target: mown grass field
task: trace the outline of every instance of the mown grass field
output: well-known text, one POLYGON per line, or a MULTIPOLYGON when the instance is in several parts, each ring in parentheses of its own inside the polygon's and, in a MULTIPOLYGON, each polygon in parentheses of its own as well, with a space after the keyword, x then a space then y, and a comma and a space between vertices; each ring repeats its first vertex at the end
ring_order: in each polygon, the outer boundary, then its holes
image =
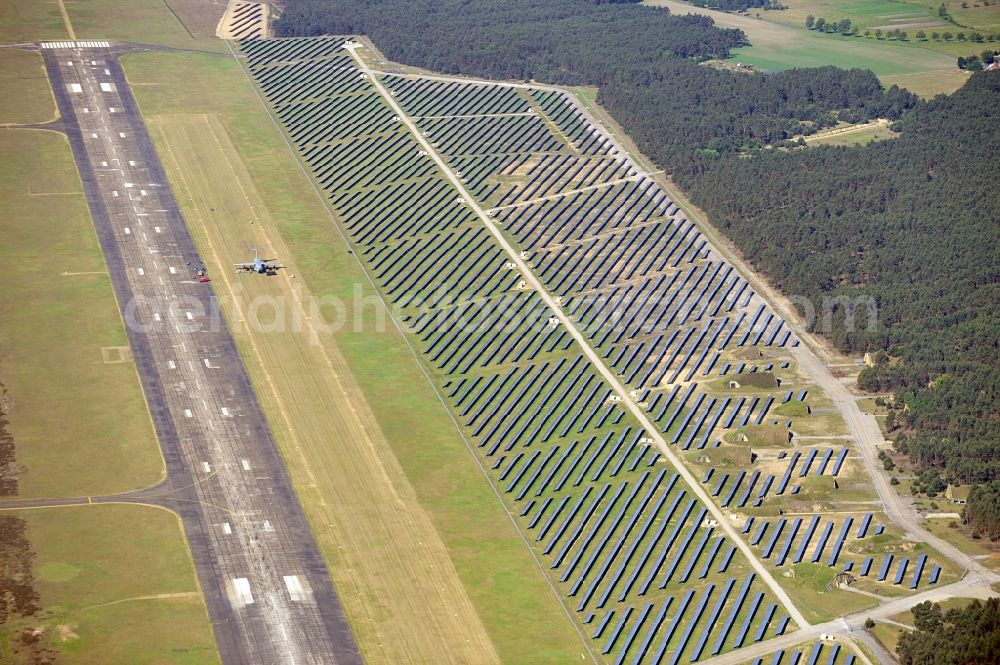
POLYGON ((177 14, 162 0, 130 0, 126 3, 119 0, 64 0, 71 23, 78 39, 104 39, 219 52, 226 52, 225 43, 213 38, 199 38, 186 27, 177 14))
POLYGON ((835 588, 827 592, 826 587, 836 571, 822 564, 803 562, 789 567, 794 573, 794 577, 787 577, 783 573, 775 577, 795 600, 807 620, 818 623, 832 620, 837 617, 857 612, 877 605, 877 601, 870 597, 835 588))
POLYGON ((59 665, 139 665, 169 663, 184 665, 208 665, 220 662, 206 611, 179 521, 172 513, 151 507, 128 505, 96 505, 14 511, 15 515, 27 522, 28 534, 36 552, 35 575, 41 610, 35 617, 13 621, 0 627, 0 653, 8 665, 28 664, 13 651, 15 637, 25 628, 42 629, 41 641, 57 653, 59 665))
POLYGON ((162 478, 163 464, 134 365, 130 362, 106 363, 103 349, 122 347, 128 343, 68 143, 63 135, 45 131, 16 129, 0 131, 0 211, 0 263, 6 267, 0 301, 0 380, 6 385, 11 433, 15 442, 17 461, 24 469, 18 478, 21 497, 54 497, 108 494, 147 486, 162 478))
POLYGON ((675 14, 697 13, 708 15, 721 27, 743 29, 752 45, 732 50, 732 59, 770 72, 799 67, 814 67, 832 65, 844 68, 869 68, 887 84, 892 84, 888 77, 921 74, 913 80, 919 87, 919 93, 929 97, 939 92, 950 92, 958 88, 968 76, 956 68, 954 57, 932 49, 925 43, 889 41, 821 34, 797 27, 772 23, 770 14, 776 15, 781 12, 762 12, 762 18, 697 8, 677 0, 646 0, 647 4, 667 7, 675 14))
POLYGON ((806 138, 807 144, 811 146, 824 145, 839 146, 866 145, 874 141, 885 140, 894 138, 899 135, 894 132, 886 125, 869 126, 854 128, 849 128, 842 131, 806 138))
POLYGON ((15 49, 0 49, 0 89, 6 92, 0 96, 0 124, 19 124, 42 123, 55 119, 57 111, 40 55, 32 52, 15 49))
POLYGON ((950 518, 925 520, 924 526, 934 534, 946 540, 962 551, 973 556, 981 557, 980 562, 991 570, 1000 571, 1000 545, 991 542, 987 539, 971 539, 968 527, 960 524, 960 520, 954 520, 950 518), (959 522, 959 528, 952 528, 948 526, 951 521, 959 522))
POLYGON ((50 39, 67 39, 68 35, 62 18, 57 0, 4 0, 0 5, 0 43, 9 44, 50 39))
POLYGON ((408 348, 391 323, 379 330, 376 296, 330 222, 326 212, 234 60, 187 54, 138 54, 125 58, 126 69, 187 219, 220 294, 281 296, 294 308, 293 288, 300 298, 336 296, 346 305, 344 327, 312 344, 307 324, 300 333, 260 333, 235 324, 236 337, 330 568, 365 657, 373 662, 427 661, 432 662, 567 662, 578 659, 586 649, 408 348), (232 275, 230 264, 246 259, 248 246, 260 246, 290 267, 273 278, 232 275))

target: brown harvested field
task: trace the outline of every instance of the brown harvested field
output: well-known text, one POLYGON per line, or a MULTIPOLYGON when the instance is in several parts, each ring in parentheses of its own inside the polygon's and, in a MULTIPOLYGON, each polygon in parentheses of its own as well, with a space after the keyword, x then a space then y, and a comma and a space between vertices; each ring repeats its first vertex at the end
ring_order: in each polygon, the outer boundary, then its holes
POLYGON ((889 86, 894 84, 907 89, 924 98, 931 98, 938 94, 949 94, 959 89, 971 75, 971 72, 956 69, 952 71, 932 71, 909 74, 902 74, 882 77, 883 84, 889 86))
POLYGON ((230 320, 235 322, 234 332, 280 441, 297 488, 328 561, 332 575, 368 662, 500 662, 497 654, 429 517, 424 511, 341 354, 328 335, 317 336, 305 304, 311 297, 305 286, 291 277, 297 271, 288 249, 274 229, 274 222, 217 117, 202 114, 152 119, 150 126, 167 152, 162 155, 194 235, 209 266, 227 266, 245 259, 248 245, 262 248, 270 256, 278 256, 289 268, 277 277, 240 276, 224 269, 213 276, 218 294, 230 297, 230 320), (303 330, 271 333, 252 329, 250 310, 244 306, 260 296, 300 310, 303 330))

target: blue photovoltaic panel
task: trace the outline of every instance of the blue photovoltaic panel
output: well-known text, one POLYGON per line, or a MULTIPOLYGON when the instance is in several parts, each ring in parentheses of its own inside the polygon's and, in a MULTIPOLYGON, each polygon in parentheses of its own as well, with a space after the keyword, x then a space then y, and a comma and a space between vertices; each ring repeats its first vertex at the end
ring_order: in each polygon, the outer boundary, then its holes
POLYGON ((868 513, 863 516, 857 532, 856 537, 860 539, 865 537, 873 517, 873 513, 868 513))
POLYGON ((909 558, 903 558, 899 565, 895 576, 893 580, 893 584, 897 585, 901 583, 908 567, 909 562, 909 558))
POLYGON ((877 581, 884 581, 887 576, 889 568, 893 559, 893 554, 888 552, 885 556, 877 577, 877 581))
POLYGON ((914 573, 910 585, 909 589, 915 589, 918 587, 927 559, 927 554, 921 554, 918 558, 915 567, 914 573))
POLYGON ((821 642, 816 642, 810 651, 809 656, 807 661, 807 665, 816 665, 819 656, 822 650, 823 646, 821 642))
POLYGON ((686 647, 694 628, 698 625, 709 600, 715 588, 715 584, 709 584, 703 592, 697 605, 685 628, 667 665, 676 665, 686 647))
POLYGON ((627 622, 634 610, 633 606, 627 606, 619 621, 603 646, 601 653, 606 654, 610 653, 627 622))
POLYGON ((724 605, 727 600, 736 580, 732 578, 727 580, 719 597, 714 605, 705 622, 701 635, 696 643, 691 656, 691 663, 699 660, 712 630, 715 626, 724 605))
POLYGON ((725 622, 718 638, 713 647, 712 655, 717 655, 721 650, 726 640, 729 636, 732 625, 743 606, 744 601, 751 585, 755 577, 755 573, 750 573, 746 578, 737 595, 734 601, 732 610, 729 614, 725 622))

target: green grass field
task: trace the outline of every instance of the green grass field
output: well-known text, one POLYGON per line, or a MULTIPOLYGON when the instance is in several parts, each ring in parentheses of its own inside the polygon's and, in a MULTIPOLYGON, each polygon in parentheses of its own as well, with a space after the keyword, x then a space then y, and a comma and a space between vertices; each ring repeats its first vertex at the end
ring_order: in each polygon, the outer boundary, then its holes
POLYGON ((0 261, 7 268, 0 298, 0 381, 5 382, 10 406, 9 419, 18 461, 25 468, 18 479, 21 497, 58 497, 114 493, 146 486, 160 479, 164 468, 133 363, 106 361, 105 350, 127 346, 127 340, 67 141, 62 135, 42 130, 0 130, 0 153, 6 157, 0 168, 0 261))
POLYGON ((788 567, 794 571, 794 578, 781 573, 775 577, 796 602, 806 619, 815 623, 824 622, 877 605, 877 601, 870 597, 835 588, 826 592, 826 587, 837 571, 821 564, 804 562, 788 567))
POLYGON ((0 5, 0 43, 9 44, 49 39, 66 39, 68 35, 61 16, 57 0, 4 0, 0 5))
MULTIPOLYGON (((64 0, 73 27, 78 39, 107 39, 191 49, 221 52, 227 51, 224 43, 215 38, 196 38, 163 0, 130 0, 126 3, 119 0, 64 0)), ((212 11, 210 6, 205 11, 212 11)))
POLYGON ((797 26, 783 25, 773 22, 773 18, 782 12, 762 12, 760 19, 749 16, 702 9, 674 0, 647 0, 647 4, 665 6, 677 14, 696 13, 710 15, 720 27, 743 29, 752 45, 732 50, 732 59, 769 71, 778 71, 791 68, 833 65, 844 68, 869 68, 887 84, 893 83, 888 77, 922 75, 913 81, 919 85, 919 93, 929 97, 938 92, 950 92, 960 87, 968 75, 956 69, 954 57, 930 48, 927 43, 878 41, 861 37, 845 37, 816 33, 797 26))
MULTIPOLYGON (((372 605, 371 595, 400 582, 383 574, 413 533, 428 533, 439 543, 501 660, 512 663, 565 662, 579 659, 585 648, 515 529, 401 337, 391 329, 380 333, 371 326, 375 305, 369 305, 364 327, 354 330, 350 324, 324 343, 322 352, 287 335, 236 335, 269 419, 283 425, 274 428, 338 588, 352 591, 342 595, 366 659, 389 663, 407 643, 424 650, 441 637, 420 627, 430 599, 407 610, 405 590, 372 605), (404 525, 395 542, 384 542, 385 519, 396 519, 398 496, 370 502, 389 478, 400 496, 413 495, 426 525, 404 525), (338 400, 338 385, 353 386, 364 400, 359 409, 373 414, 371 443, 343 434, 355 400, 338 400), (398 627, 391 643, 373 644, 388 626, 398 627), (382 466, 385 478, 363 476, 373 463, 382 466), (344 530, 344 520, 354 522, 354 531, 344 530), (362 558, 359 567, 349 565, 355 556, 362 558)), ((331 225, 321 204, 234 60, 184 54, 137 54, 125 58, 126 70, 154 136, 195 237, 210 267, 226 263, 251 240, 274 244, 282 261, 294 266, 289 272, 315 295, 339 295, 351 305, 355 285, 364 282, 362 273, 331 225), (209 132, 221 140, 229 175, 171 147, 198 140, 203 123, 218 126, 209 132), (220 179, 204 188, 192 179, 205 168, 220 179), (257 217, 252 233, 245 220, 247 196, 257 217), (233 172, 240 183, 236 197, 225 195, 233 188, 233 172)), ((239 282, 251 292, 284 288, 280 279, 239 282)), ((461 652, 455 644, 435 658, 443 663, 461 652)), ((230 277, 215 278, 220 290, 230 277)), ((418 558, 435 555, 431 548, 418 558)))
POLYGON ((54 119, 57 115, 54 101, 40 55, 32 52, 15 49, 0 49, 0 90, 8 91, 0 97, 0 124, 16 124, 43 123, 54 119), (15 90, 17 94, 9 94, 15 90))
POLYGON ((41 629, 43 643, 57 652, 60 665, 130 665, 172 663, 187 665, 207 665, 220 662, 186 542, 175 514, 147 506, 111 505, 87 506, 16 511, 16 515, 28 523, 28 535, 36 551, 35 574, 41 609, 37 616, 0 625, 0 653, 8 665, 28 665, 10 650, 13 638, 26 628, 41 629))
POLYGON ((813 146, 822 145, 841 146, 866 145, 873 142, 895 138, 899 135, 894 132, 886 125, 877 125, 847 129, 837 132, 806 139, 808 145, 813 146))

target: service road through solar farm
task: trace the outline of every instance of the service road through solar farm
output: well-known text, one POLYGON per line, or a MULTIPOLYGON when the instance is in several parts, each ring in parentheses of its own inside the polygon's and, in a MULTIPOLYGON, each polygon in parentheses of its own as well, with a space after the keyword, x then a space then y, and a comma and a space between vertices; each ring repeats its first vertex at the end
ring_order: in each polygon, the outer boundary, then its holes
POLYGON ((136 53, 138 46, 98 40, 37 43, 60 114, 50 128, 68 136, 168 473, 162 484, 112 497, 37 498, 0 509, 134 502, 169 508, 180 516, 223 663, 565 662, 626 663, 872 663, 857 634, 868 617, 890 619, 923 600, 988 596, 997 575, 922 527, 879 470, 880 430, 811 350, 810 339, 739 265, 587 111, 571 92, 557 87, 377 71, 371 49, 355 37, 267 39, 255 3, 233 3, 254 25, 225 33, 230 54, 136 53), (254 109, 236 115, 208 98, 179 109, 156 97, 185 83, 150 77, 158 62, 200 67, 237 85, 254 109), (390 314, 386 331, 363 319, 356 335, 387 336, 371 346, 327 331, 308 303, 314 294, 347 293, 376 294, 359 316, 390 314), (239 296, 289 301, 304 330, 255 329, 239 296), (234 275, 231 261, 247 259, 249 239, 287 267, 274 276, 234 275), (307 207, 260 178, 263 146, 277 154, 307 207), (372 390, 371 367, 410 378, 406 400, 372 390), (517 649, 518 626, 549 627, 553 644, 517 649), (421 427, 429 411, 447 433, 421 427), (485 529, 503 541, 468 542, 485 529), (278 219, 280 210, 302 211, 303 219, 278 219), (251 129, 251 112, 267 120, 251 129))
MULTIPOLYGON (((669 196, 584 114, 570 95, 555 88, 380 73, 366 65, 364 46, 347 38, 240 41, 237 53, 356 254, 400 320, 439 392, 586 638, 593 657, 615 662, 692 662, 726 654, 726 662, 741 662, 741 649, 774 641, 783 648, 853 625, 829 620, 873 607, 872 596, 930 593, 961 576, 957 565, 926 545, 904 542, 903 531, 888 521, 836 406, 798 366, 805 349, 790 327, 683 214, 669 196), (865 595, 839 589, 847 580, 865 595)), ((808 645, 809 658, 853 663, 852 650, 808 645)), ((984 578, 965 582, 981 592, 984 578)))

